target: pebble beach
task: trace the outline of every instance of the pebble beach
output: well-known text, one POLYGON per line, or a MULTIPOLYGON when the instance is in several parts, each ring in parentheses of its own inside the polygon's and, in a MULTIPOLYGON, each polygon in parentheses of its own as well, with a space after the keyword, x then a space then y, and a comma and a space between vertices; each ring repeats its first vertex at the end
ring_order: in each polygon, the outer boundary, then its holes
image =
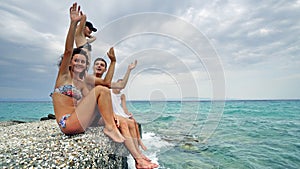
POLYGON ((25 123, 9 122, 0 122, 0 166, 3 168, 104 168, 121 168, 119 169, 128 168, 127 161, 128 152, 124 145, 125 144, 115 143, 102 132, 103 127, 93 127, 88 129, 85 133, 72 136, 64 135, 60 130, 55 120, 48 120, 46 121, 38 121, 25 123))

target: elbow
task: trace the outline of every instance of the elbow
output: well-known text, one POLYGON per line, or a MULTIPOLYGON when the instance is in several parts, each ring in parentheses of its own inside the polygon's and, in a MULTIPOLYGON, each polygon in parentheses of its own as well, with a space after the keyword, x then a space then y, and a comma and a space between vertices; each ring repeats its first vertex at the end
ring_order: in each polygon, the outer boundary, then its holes
POLYGON ((109 87, 107 88, 111 88, 111 82, 105 82, 104 81, 103 86, 109 87))
POLYGON ((126 86, 118 85, 114 85, 113 88, 116 89, 124 89, 125 87, 126 86))
POLYGON ((124 89, 126 85, 125 83, 120 83, 119 87, 120 89, 124 89))

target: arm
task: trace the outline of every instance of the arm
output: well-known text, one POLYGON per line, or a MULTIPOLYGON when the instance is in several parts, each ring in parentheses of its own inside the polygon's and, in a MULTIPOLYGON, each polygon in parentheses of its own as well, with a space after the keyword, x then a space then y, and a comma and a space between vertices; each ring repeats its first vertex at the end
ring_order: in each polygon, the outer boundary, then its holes
MULTIPOLYGON (((62 78, 69 73, 69 65, 72 55, 73 50, 74 36, 77 24, 81 18, 83 14, 82 13, 80 10, 80 6, 79 5, 77 10, 77 3, 74 3, 72 7, 70 9, 70 20, 71 20, 67 36, 65 44, 65 48, 64 55, 62 59, 61 65, 59 69, 58 75, 56 83, 60 83, 61 81, 66 79, 60 79, 62 78)), ((57 84, 56 84, 57 86, 59 85, 57 84)))
POLYGON ((85 77, 85 81, 88 85, 93 86, 95 86, 100 85, 105 86, 110 88, 110 83, 106 83, 102 78, 96 77, 93 75, 88 75, 85 77))
POLYGON ((124 94, 122 94, 121 97, 121 105, 125 113, 131 117, 134 115, 128 111, 126 104, 126 98, 124 94))
POLYGON ((111 88, 120 89, 124 89, 128 81, 131 71, 132 70, 136 67, 137 63, 137 60, 134 61, 136 62, 134 62, 129 65, 127 70, 122 80, 122 81, 117 82, 113 82, 111 85, 111 88))
POLYGON ((88 95, 89 91, 89 89, 85 86, 82 90, 82 94, 84 97, 88 95))
POLYGON ((114 48, 112 47, 107 54, 111 61, 111 62, 106 75, 104 79, 104 83, 106 84, 110 84, 108 85, 111 86, 111 82, 113 77, 116 61, 116 56, 115 58, 114 48))
POLYGON ((88 40, 87 38, 87 42, 90 43, 94 42, 96 39, 96 37, 94 36, 90 36, 88 40))
POLYGON ((76 47, 79 47, 85 44, 87 41, 85 37, 84 31, 85 29, 86 19, 86 15, 85 15, 81 18, 80 23, 77 27, 75 35, 75 39, 76 47))

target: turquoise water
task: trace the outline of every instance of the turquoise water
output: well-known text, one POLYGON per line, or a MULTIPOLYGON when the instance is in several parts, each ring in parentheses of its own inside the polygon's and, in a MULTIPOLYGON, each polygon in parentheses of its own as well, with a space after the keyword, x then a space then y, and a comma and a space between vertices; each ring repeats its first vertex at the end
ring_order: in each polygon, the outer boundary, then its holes
POLYGON ((40 120, 41 117, 47 117, 48 114, 53 114, 53 107, 52 102, 45 102, 47 101, 41 102, 30 102, 22 101, 18 102, 14 101, 7 101, 1 102, 0 100, 0 121, 7 121, 16 120, 25 121, 27 122, 40 120))
MULTIPOLYGON (((226 101, 223 112, 217 112, 222 117, 218 121, 218 127, 207 141, 203 142, 204 138, 201 134, 205 126, 210 123, 205 123, 208 116, 211 114, 212 106, 211 102, 128 102, 128 108, 133 113, 135 118, 142 124, 143 132, 143 140, 149 150, 145 153, 160 164, 160 168, 180 169, 185 168, 235 168, 239 169, 250 168, 291 168, 300 169, 300 100, 284 100, 282 101, 226 101)), ((53 112, 52 102, 0 102, 0 121, 15 120, 33 121, 38 120, 43 116, 53 112)))
POLYGON ((174 102, 132 103, 129 108, 136 111, 135 115, 137 120, 144 122, 143 127, 144 130, 158 134, 163 139, 173 145, 161 147, 157 155, 161 168, 179 169, 184 168, 192 168, 196 169, 203 168, 235 168, 239 169, 250 168, 268 168, 272 169, 277 168, 300 168, 300 101, 227 101, 225 104, 223 115, 216 130, 210 139, 206 143, 202 143, 201 134, 201 130, 207 117, 212 105, 210 102, 174 102))

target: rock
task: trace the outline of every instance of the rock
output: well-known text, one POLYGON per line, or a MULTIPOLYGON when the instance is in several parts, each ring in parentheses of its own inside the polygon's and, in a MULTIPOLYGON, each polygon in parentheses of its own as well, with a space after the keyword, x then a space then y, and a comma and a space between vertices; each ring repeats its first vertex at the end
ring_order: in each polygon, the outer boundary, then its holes
POLYGON ((186 151, 197 151, 198 149, 199 148, 190 143, 184 143, 184 144, 180 146, 180 148, 186 151))
POLYGON ((16 120, 12 120, 13 123, 27 123, 24 121, 16 120))
POLYGON ((102 169, 111 168, 126 169, 128 168, 127 161, 127 157, 129 154, 124 144, 115 143, 102 132, 103 127, 94 127, 89 129, 83 134, 68 136, 62 133, 55 120, 49 120, 45 121, 31 122, 7 126, 2 126, 0 129, 0 165, 4 168, 85 168, 104 168, 102 169))
POLYGON ((141 140, 142 138, 142 127, 140 123, 137 123, 140 135, 141 140))
POLYGON ((5 127, 18 124, 22 123, 26 123, 22 121, 12 120, 14 121, 10 121, 0 122, 0 127, 5 127))
POLYGON ((54 114, 48 114, 48 118, 51 119, 56 119, 54 114))
POLYGON ((53 119, 56 119, 55 116, 56 115, 50 114, 49 113, 47 117, 43 117, 39 120, 42 121, 53 119))
POLYGON ((39 120, 42 121, 49 120, 49 118, 47 117, 43 117, 39 120))

